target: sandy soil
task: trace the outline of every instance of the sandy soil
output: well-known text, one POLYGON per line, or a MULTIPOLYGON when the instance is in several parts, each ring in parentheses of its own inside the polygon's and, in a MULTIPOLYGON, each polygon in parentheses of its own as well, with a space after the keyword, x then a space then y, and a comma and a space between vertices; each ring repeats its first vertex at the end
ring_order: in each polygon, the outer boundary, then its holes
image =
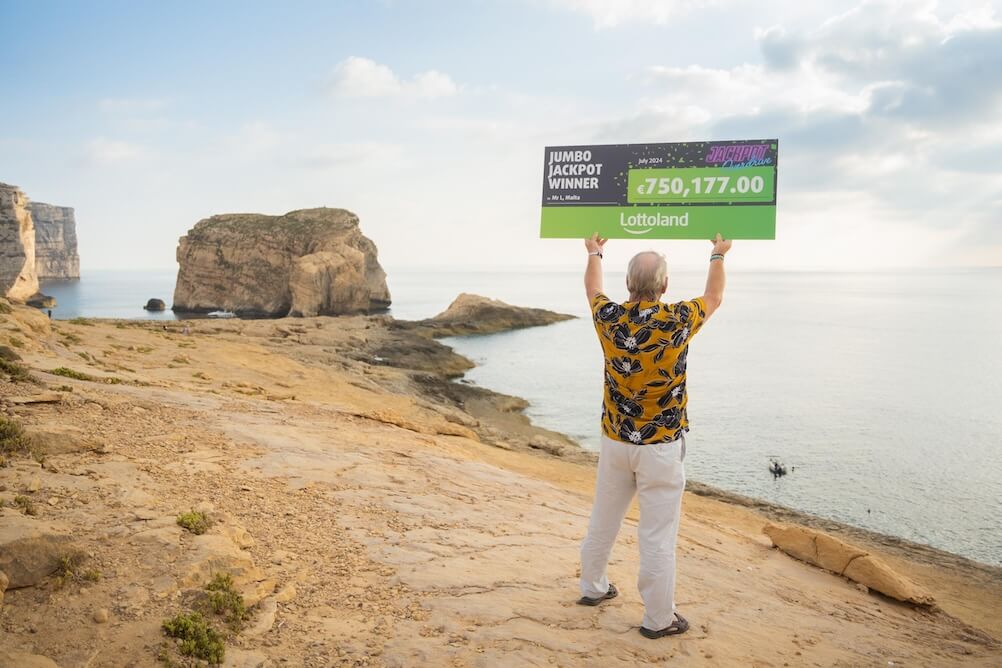
POLYGON ((0 614, 0 648, 47 656, 61 666, 153 666, 163 639, 160 622, 184 607, 190 590, 219 568, 242 572, 255 616, 228 642, 227 665, 354 666, 595 666, 660 665, 674 658, 686 666, 1002 666, 1002 572, 957 558, 857 533, 848 539, 864 543, 937 597, 937 609, 914 608, 862 590, 843 578, 803 564, 773 548, 761 530, 771 512, 687 492, 679 543, 678 604, 693 626, 686 636, 650 641, 637 632, 643 609, 634 586, 638 560, 633 511, 614 551, 610 572, 622 595, 597 608, 577 607, 577 550, 586 527, 594 475, 592 458, 513 417, 502 423, 476 411, 477 400, 444 397, 440 382, 421 373, 385 366, 371 351, 387 346, 387 329, 379 319, 356 318, 234 322, 193 321, 190 337, 152 325, 102 321, 34 325, 8 317, 1 332, 26 342, 19 351, 43 385, 0 383, 8 408, 30 431, 63 430, 93 441, 94 448, 46 456, 44 466, 22 457, 0 471, 1 523, 19 512, 8 506, 15 493, 30 493, 39 510, 33 520, 68 526, 101 580, 8 590, 0 614), (223 558, 173 523, 177 514, 200 505, 216 522, 209 534, 226 541, 223 558), (44 373, 59 366, 125 380, 120 385, 70 379, 44 373), (9 399, 62 387, 59 402, 12 404, 9 399), (92 619, 100 608, 111 613, 104 624, 92 619))

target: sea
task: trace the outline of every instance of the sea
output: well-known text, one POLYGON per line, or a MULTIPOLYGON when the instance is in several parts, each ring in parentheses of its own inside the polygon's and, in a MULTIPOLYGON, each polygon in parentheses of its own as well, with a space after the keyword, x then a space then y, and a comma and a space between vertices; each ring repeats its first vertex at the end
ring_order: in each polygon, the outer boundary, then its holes
MULTIPOLYGON (((691 341, 688 365, 689 417, 686 466, 687 478, 819 516, 932 546, 992 565, 1002 565, 1002 282, 1002 268, 861 273, 729 272, 724 304, 691 341), (783 462, 789 474, 776 478, 768 471, 771 460, 783 462)), ((528 416, 538 425, 567 434, 587 448, 598 448, 603 357, 590 320, 581 272, 450 272, 388 268, 394 317, 419 320, 442 311, 461 291, 480 294, 522 306, 546 308, 580 317, 553 325, 495 334, 444 339, 445 343, 477 363, 465 380, 529 400, 528 416)), ((92 271, 77 281, 44 282, 40 290, 57 298, 53 318, 94 317, 173 319, 172 312, 148 313, 141 308, 151 296, 171 303, 175 271, 92 271)), ((705 273, 680 271, 671 273, 667 302, 701 295, 705 273)), ((606 273, 606 291, 613 299, 626 300, 624 274, 606 273)))

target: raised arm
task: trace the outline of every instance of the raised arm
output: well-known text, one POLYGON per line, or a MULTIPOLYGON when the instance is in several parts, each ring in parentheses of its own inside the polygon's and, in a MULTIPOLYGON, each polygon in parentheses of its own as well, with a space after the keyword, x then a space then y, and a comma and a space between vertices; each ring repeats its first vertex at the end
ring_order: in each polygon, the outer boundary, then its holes
POLYGON ((725 284, 724 256, 731 249, 732 240, 726 240, 718 233, 715 239, 711 241, 713 247, 703 299, 706 307, 706 316, 708 319, 722 303, 725 284))
POLYGON ((603 291, 602 262, 602 252, 607 239, 601 239, 596 232, 591 238, 585 240, 585 245, 589 253, 585 275, 585 287, 588 300, 590 304, 595 296, 603 291))

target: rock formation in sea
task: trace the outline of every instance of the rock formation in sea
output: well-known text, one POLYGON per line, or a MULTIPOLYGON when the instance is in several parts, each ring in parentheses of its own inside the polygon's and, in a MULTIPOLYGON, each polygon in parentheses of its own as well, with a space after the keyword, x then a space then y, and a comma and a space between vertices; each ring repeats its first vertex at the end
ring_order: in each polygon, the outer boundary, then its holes
POLYGON ((468 293, 461 293, 446 310, 429 319, 414 323, 430 330, 437 336, 485 334, 522 328, 546 325, 576 317, 543 309, 512 306, 502 301, 468 293))
POLYGON ((316 208, 293 211, 281 216, 254 214, 222 214, 199 221, 179 242, 177 253, 179 268, 172 308, 176 312, 230 311, 240 315, 276 317, 330 315, 373 312, 387 308, 391 302, 385 273, 378 262, 376 245, 360 232, 358 216, 344 209, 316 208))
POLYGON ((35 265, 35 231, 27 197, 15 186, 0 183, 0 296, 23 302, 38 292, 38 281, 35 265))
POLYGON ((37 202, 30 202, 28 206, 35 228, 35 263, 37 276, 40 280, 51 279, 76 279, 80 278, 74 208, 58 206, 37 202))

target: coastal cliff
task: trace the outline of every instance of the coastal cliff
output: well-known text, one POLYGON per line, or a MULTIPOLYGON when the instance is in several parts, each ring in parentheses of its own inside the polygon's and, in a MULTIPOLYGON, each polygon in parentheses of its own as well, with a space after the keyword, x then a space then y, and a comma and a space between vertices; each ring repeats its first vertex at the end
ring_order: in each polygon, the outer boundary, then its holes
POLYGON ((38 280, 35 264, 35 231, 27 197, 15 186, 0 183, 0 295, 16 301, 26 301, 38 292, 38 280))
POLYGON ((376 245, 361 233, 358 216, 344 209, 317 208, 293 211, 281 216, 254 214, 222 214, 199 221, 179 242, 176 254, 179 268, 172 307, 174 311, 201 313, 222 310, 242 315, 270 317, 332 315, 373 312, 387 308, 391 302, 385 273, 378 262, 376 245))
POLYGON ((35 261, 36 273, 39 280, 52 279, 76 279, 80 278, 75 217, 73 208, 53 205, 39 202, 30 202, 28 206, 35 229, 35 261))

